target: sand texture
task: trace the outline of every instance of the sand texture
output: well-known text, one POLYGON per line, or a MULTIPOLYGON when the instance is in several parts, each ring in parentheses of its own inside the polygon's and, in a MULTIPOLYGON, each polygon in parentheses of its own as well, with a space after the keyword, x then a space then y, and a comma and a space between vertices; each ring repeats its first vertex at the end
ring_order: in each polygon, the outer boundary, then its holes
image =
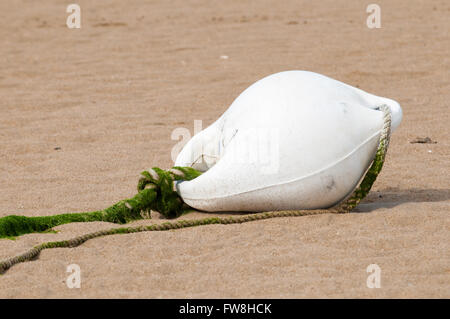
MULTIPOLYGON (((91 240, 76 248, 45 250, 37 260, 15 266, 0 277, 0 297, 89 298, 219 298, 242 297, 273 298, 328 297, 363 298, 450 297, 450 78, 450 3, 446 1, 378 0, 382 13, 382 28, 370 30, 366 25, 366 1, 345 1, 267 0, 94 1, 80 0, 82 22, 81 29, 67 29, 66 3, 55 0, 36 1, 2 0, 0 31, 0 217, 12 214, 34 216, 102 209, 117 201, 134 195, 139 173, 152 166, 172 167, 171 150, 177 142, 170 138, 174 128, 183 127, 193 132, 194 120, 202 120, 204 128, 221 115, 240 92, 253 82, 269 74, 290 69, 311 70, 345 82, 374 94, 397 100, 403 106, 404 120, 392 138, 385 166, 368 198, 352 214, 273 219, 237 225, 215 225, 172 231, 118 235, 91 240), (68 289, 66 266, 78 263, 82 272, 82 289, 68 289), (381 269, 381 289, 369 289, 366 285, 368 264, 378 264, 381 269), (438 143, 409 143, 418 137, 429 137, 438 143)), ((0 259, 15 255, 41 242, 66 239, 92 231, 118 226, 101 222, 56 226, 58 233, 30 234, 14 240, 0 239, 0 259)), ((185 218, 199 218, 215 214, 192 213, 185 218)), ((155 219, 131 223, 137 225, 163 221, 155 219)))

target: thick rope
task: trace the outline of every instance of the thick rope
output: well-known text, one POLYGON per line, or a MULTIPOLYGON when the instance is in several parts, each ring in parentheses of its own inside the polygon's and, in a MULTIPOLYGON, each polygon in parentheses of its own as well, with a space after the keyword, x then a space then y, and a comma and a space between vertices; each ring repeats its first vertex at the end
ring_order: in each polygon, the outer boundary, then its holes
POLYGON ((199 176, 201 173, 194 169, 187 167, 175 167, 167 171, 155 167, 151 170, 142 172, 142 176, 138 184, 138 194, 132 198, 120 201, 105 210, 90 212, 31 217, 13 215, 0 218, 0 238, 9 238, 35 232, 42 232, 63 224, 74 222, 84 222, 101 221, 122 224, 135 220, 144 218, 146 212, 154 210, 159 212, 168 218, 172 218, 180 216, 184 210, 183 202, 174 188, 174 180, 191 180, 199 176))
MULTIPOLYGON (((20 263, 32 260, 38 257, 41 251, 46 249, 75 247, 80 245, 90 239, 108 235, 133 233, 149 231, 162 231, 206 225, 219 224, 237 224, 259 220, 282 217, 293 217, 331 213, 347 213, 356 207, 363 198, 367 195, 381 170, 383 165, 388 147, 390 137, 391 117, 389 108, 385 105, 378 107, 384 113, 384 122, 376 155, 370 167, 367 171, 362 181, 355 191, 345 200, 340 204, 330 209, 314 210, 275 211, 228 217, 217 217, 189 220, 181 220, 146 226, 142 226, 121 228, 114 228, 95 232, 72 238, 74 239, 52 242, 46 242, 36 246, 22 254, 5 260, 0 262, 0 273, 4 272, 14 265, 20 263)), ((138 191, 149 190, 157 192, 160 190, 155 185, 162 189, 169 188, 173 189, 173 180, 193 179, 196 172, 185 168, 178 167, 165 171, 156 168, 144 173, 138 185, 138 191)), ((171 206, 176 205, 170 198, 164 198, 164 200, 159 201, 157 205, 159 209, 170 211, 171 206)), ((129 209, 132 210, 129 200, 118 202, 124 205, 129 209)), ((175 208, 180 210, 183 204, 181 200, 176 199, 180 206, 175 208)), ((165 196, 170 197, 171 192, 167 192, 165 196)))

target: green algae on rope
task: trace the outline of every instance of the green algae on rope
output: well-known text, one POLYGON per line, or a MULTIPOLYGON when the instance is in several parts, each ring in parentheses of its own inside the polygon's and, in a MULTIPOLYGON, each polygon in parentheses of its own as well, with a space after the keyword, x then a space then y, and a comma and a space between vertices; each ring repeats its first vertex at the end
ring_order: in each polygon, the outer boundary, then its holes
POLYGON ((48 216, 31 217, 12 215, 0 218, 0 238, 13 238, 24 234, 47 231, 54 227, 64 224, 76 222, 86 222, 101 221, 119 224, 124 224, 134 220, 142 219, 142 212, 147 212, 151 210, 156 210, 168 218, 172 218, 180 216, 183 212, 184 207, 183 202, 174 189, 174 180, 191 180, 199 176, 202 173, 191 168, 175 167, 167 172, 156 167, 149 171, 142 172, 142 176, 138 184, 138 194, 132 198, 120 201, 106 209, 98 211, 78 213, 72 213, 48 216))

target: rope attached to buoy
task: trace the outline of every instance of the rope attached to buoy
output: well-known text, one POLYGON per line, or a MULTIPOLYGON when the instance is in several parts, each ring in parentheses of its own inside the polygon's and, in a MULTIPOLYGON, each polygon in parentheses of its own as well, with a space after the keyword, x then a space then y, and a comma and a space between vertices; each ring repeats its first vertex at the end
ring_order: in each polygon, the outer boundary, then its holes
MULTIPOLYGON (((121 224, 135 220, 142 219, 142 213, 151 210, 156 210, 168 218, 172 218, 180 216, 185 208, 184 204, 174 188, 174 180, 191 180, 198 177, 201 173, 191 168, 185 167, 175 167, 166 171, 156 168, 143 172, 138 184, 138 194, 133 198, 121 201, 102 211, 83 213, 65 214, 52 216, 40 217, 9 216, 0 218, 0 237, 16 236, 33 232, 41 232, 62 224, 73 222, 104 221, 121 224)), ((367 171, 362 181, 350 196, 340 204, 330 209, 312 210, 276 211, 250 214, 246 215, 226 217, 214 217, 190 220, 180 220, 145 226, 115 228, 95 232, 76 237, 69 240, 42 243, 22 254, 0 262, 0 274, 16 264, 37 258, 42 250, 56 248, 76 247, 90 239, 103 236, 118 234, 124 234, 148 231, 161 231, 205 225, 220 224, 234 224, 279 217, 292 217, 330 213, 347 213, 354 209, 369 192, 378 175, 381 171, 389 144, 391 123, 391 115, 388 106, 383 105, 378 108, 384 113, 384 122, 380 137, 379 144, 375 157, 370 167, 367 171)))

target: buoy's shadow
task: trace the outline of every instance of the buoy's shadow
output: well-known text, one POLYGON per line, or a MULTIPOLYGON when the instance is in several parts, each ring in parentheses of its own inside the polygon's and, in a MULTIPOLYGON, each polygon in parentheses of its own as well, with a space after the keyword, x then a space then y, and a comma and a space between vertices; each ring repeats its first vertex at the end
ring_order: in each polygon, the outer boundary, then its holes
POLYGON ((405 203, 437 202, 450 200, 450 189, 421 189, 415 188, 409 189, 387 188, 379 191, 371 191, 369 194, 352 212, 359 213, 367 213, 380 208, 392 208, 405 203))
MULTIPOLYGON (((422 202, 437 202, 450 200, 450 189, 420 189, 416 188, 410 189, 402 189, 390 187, 382 190, 375 191, 371 191, 367 197, 351 212, 354 213, 369 213, 380 208, 392 208, 404 203, 413 202, 419 203, 422 202)), ((218 216, 223 217, 227 215, 236 216, 250 214, 253 212, 206 212, 189 209, 189 217, 202 218, 209 215, 212 217, 218 216)))

